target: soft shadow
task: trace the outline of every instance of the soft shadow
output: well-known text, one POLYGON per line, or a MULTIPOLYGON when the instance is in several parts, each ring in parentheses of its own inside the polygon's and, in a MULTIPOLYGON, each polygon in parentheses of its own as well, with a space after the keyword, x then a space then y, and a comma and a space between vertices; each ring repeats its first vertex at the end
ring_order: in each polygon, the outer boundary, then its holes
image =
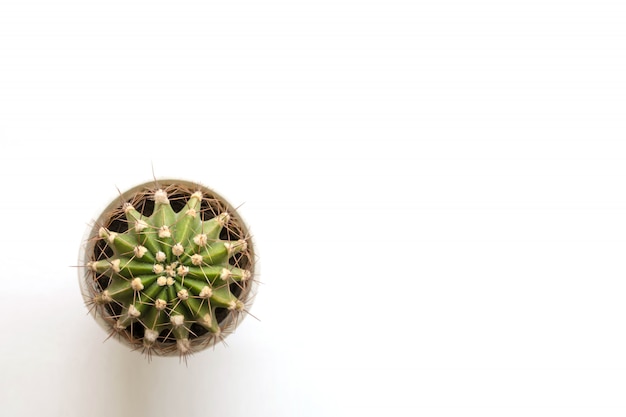
POLYGON ((189 358, 187 364, 176 357, 154 357, 150 360, 140 352, 133 351, 113 338, 105 341, 106 335, 89 315, 82 320, 76 320, 73 346, 65 359, 67 376, 72 381, 71 385, 79 388, 78 392, 71 390, 66 391, 64 415, 113 416, 129 416, 138 417, 170 414, 177 415, 196 408, 190 401, 198 401, 198 404, 211 402, 211 393, 214 387, 224 383, 223 378, 228 372, 228 352, 221 346, 197 353, 189 358))

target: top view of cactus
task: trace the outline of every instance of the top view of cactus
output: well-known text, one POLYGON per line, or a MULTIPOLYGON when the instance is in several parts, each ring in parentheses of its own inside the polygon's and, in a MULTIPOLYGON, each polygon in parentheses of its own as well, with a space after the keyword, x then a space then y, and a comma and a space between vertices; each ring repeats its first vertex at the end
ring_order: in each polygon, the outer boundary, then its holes
POLYGON ((122 195, 120 200, 95 223, 85 253, 85 274, 82 278, 84 297, 101 324, 121 340, 146 354, 167 355, 178 354, 183 356, 213 345, 236 327, 251 301, 251 290, 254 273, 254 255, 251 241, 245 226, 233 208, 219 196, 210 190, 194 184, 169 181, 161 181, 157 184, 142 185, 122 195))

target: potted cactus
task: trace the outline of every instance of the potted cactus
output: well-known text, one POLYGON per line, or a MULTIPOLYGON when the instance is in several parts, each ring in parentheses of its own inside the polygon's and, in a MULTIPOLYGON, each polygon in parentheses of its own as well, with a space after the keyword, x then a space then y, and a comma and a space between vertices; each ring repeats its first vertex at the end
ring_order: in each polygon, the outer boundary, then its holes
POLYGON ((95 318, 109 333, 134 349, 139 350, 150 356, 188 355, 199 350, 212 346, 234 330, 250 306, 254 293, 255 260, 253 244, 244 222, 231 205, 212 190, 194 183, 175 180, 160 180, 135 187, 120 195, 119 199, 111 203, 89 229, 87 239, 81 250, 81 265, 79 278, 84 298, 95 318))

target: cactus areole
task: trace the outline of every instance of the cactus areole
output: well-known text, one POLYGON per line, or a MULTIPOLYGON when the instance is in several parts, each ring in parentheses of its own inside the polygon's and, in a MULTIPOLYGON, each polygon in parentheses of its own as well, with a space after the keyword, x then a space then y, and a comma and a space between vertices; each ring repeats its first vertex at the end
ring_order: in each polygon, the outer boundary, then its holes
POLYGON ((81 251, 80 283, 85 301, 96 319, 109 333, 128 345, 149 355, 186 355, 213 345, 220 341, 239 324, 251 302, 254 278, 254 249, 246 227, 234 208, 219 195, 207 188, 194 183, 176 180, 160 180, 138 186, 124 193, 108 207, 89 229, 87 240, 81 251))

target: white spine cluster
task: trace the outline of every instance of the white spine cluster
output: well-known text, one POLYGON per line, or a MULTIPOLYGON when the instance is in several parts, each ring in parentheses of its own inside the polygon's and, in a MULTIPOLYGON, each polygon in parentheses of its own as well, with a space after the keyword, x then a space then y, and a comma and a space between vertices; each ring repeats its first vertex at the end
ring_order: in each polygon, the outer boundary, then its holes
POLYGON ((225 280, 226 280, 232 276, 232 271, 228 270, 227 268, 223 268, 221 271, 220 275, 220 279, 225 280))
POLYGON ((168 226, 164 225, 159 228, 158 233, 159 238, 167 238, 171 237, 171 232, 168 226))
POLYGON ((159 250, 156 254, 156 258, 157 262, 164 262, 166 259, 166 254, 164 252, 160 251, 159 250))
POLYGON ((164 310, 166 308, 167 304, 167 303, 165 300, 161 299, 157 299, 155 302, 155 308, 160 311, 164 310))
POLYGON ((105 304, 109 303, 113 301, 112 297, 110 295, 109 291, 105 290, 100 294, 100 295, 95 297, 94 300, 97 304, 105 304))
POLYGON ((148 251, 148 249, 146 247, 139 245, 134 248, 134 253, 137 258, 142 258, 148 251))
POLYGON ((121 271, 120 264, 120 259, 116 259, 112 261, 111 260, 111 265, 114 272, 118 273, 121 271))
POLYGON ((184 252, 184 248, 181 243, 176 243, 172 248, 172 252, 175 256, 179 256, 183 254, 184 252))
POLYGON ((208 238, 206 234, 197 234, 193 239, 194 243, 199 246, 202 247, 206 246, 208 241, 208 238))
POLYGON ((180 300, 184 301, 188 299, 189 297, 188 291, 185 289, 180 289, 182 290, 178 291, 177 296, 180 300))
POLYGON ((177 340, 177 349, 182 353, 180 354, 185 354, 189 352, 191 349, 190 341, 186 338, 187 339, 181 339, 177 340))
POLYGON ((162 264, 155 264, 152 269, 155 274, 161 274, 164 270, 164 268, 162 264))
POLYGON ((131 282, 131 288, 135 291, 140 291, 144 289, 144 285, 142 284, 141 279, 137 277, 138 278, 134 278, 131 282))
POLYGON ((228 309, 232 311, 233 310, 235 310, 240 311, 244 309, 244 304, 239 300, 232 300, 229 304, 228 309))
POLYGON ((178 276, 182 277, 186 276, 189 272, 189 267, 182 265, 180 265, 176 270, 178 276))
POLYGON ((147 348, 148 347, 152 346, 156 341, 159 335, 159 333, 158 332, 151 329, 146 329, 144 335, 144 344, 147 348))
POLYGON ((135 222, 135 230, 138 232, 140 232, 148 227, 148 223, 141 219, 140 219, 135 222))
POLYGON ((133 318, 138 318, 141 314, 141 313, 134 305, 130 305, 128 309, 128 315, 133 318))
POLYGON ((244 282, 247 281, 251 278, 251 272, 248 270, 244 270, 242 274, 241 282, 242 281, 244 282))
POLYGON ((178 315, 174 315, 170 317, 170 321, 172 325, 176 328, 177 328, 184 325, 184 316, 179 314, 178 315))
POLYGON ((199 319, 198 320, 199 323, 205 326, 210 327, 212 324, 212 318, 210 314, 208 313, 199 319))
POLYGON ((234 247, 233 243, 229 242, 225 242, 224 245, 224 246, 228 252, 228 254, 229 256, 233 254, 234 252, 234 247))
POLYGON ((165 286, 167 283, 167 278, 165 276, 161 276, 157 278, 157 284, 160 286, 165 286))
POLYGON ((176 271, 176 267, 178 264, 178 262, 175 262, 171 264, 166 266, 165 269, 166 274, 171 277, 175 277, 177 275, 176 271))
POLYGON ((228 242, 224 243, 225 248, 227 249, 229 256, 230 256, 235 253, 247 250, 247 242, 244 240, 239 240, 236 242, 228 242))
POLYGON ((169 200, 167 194, 164 190, 160 189, 155 192, 154 197, 156 203, 163 204, 169 204, 169 200))
POLYGON ((107 229, 103 227, 102 226, 99 230, 99 237, 103 239, 107 239, 109 243, 113 243, 115 239, 118 235, 116 232, 111 232, 107 229))
POLYGON ((230 215, 226 212, 220 214, 216 217, 218 224, 223 227, 228 223, 230 219, 230 215))
POLYGON ((213 294, 213 293, 212 289, 208 286, 204 286, 201 291, 199 295, 200 298, 204 298, 206 299, 210 298, 213 294))
POLYGON ((118 235, 116 232, 109 232, 109 235, 107 239, 110 244, 113 244, 118 235))
POLYGON ((203 261, 203 259, 202 255, 198 254, 195 254, 191 256, 191 261, 193 265, 198 266, 202 265, 203 261))

